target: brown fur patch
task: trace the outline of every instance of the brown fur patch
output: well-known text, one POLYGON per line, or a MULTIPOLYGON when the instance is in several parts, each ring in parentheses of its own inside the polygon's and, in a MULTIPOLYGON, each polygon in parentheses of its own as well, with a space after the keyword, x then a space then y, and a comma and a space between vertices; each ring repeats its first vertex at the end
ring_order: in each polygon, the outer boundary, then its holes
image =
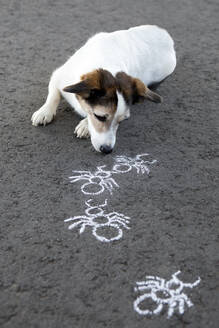
POLYGON ((90 93, 88 97, 85 97, 86 101, 91 105, 95 106, 96 105, 104 106, 108 107, 112 107, 112 105, 117 105, 117 101, 116 86, 116 80, 110 72, 106 70, 102 69, 98 69, 86 74, 82 76, 81 77, 82 81, 84 81, 90 90, 90 93))
POLYGON ((146 87, 143 82, 136 78, 134 78, 130 76, 124 72, 118 72, 116 76, 118 82, 118 86, 119 90, 123 95, 125 99, 128 104, 133 104, 142 101, 146 94, 146 87))
POLYGON ((64 88, 65 92, 75 93, 84 99, 89 105, 93 107, 97 105, 102 106, 113 108, 115 111, 116 109, 118 100, 116 92, 117 82, 113 75, 109 71, 102 69, 98 69, 81 76, 81 81, 76 84, 64 88))
POLYGON ((90 88, 91 89, 105 89, 114 88, 116 87, 116 83, 115 79, 112 74, 108 71, 103 69, 98 69, 88 73, 81 76, 81 80, 84 80, 90 88))
POLYGON ((118 89, 123 95, 125 99, 128 104, 133 104, 141 102, 145 100, 146 99, 148 99, 155 102, 161 102, 161 97, 157 94, 153 92, 149 89, 147 87, 140 79, 134 78, 130 76, 124 72, 120 72, 116 74, 116 78, 118 83, 118 89))
POLYGON ((87 86, 91 89, 96 88, 96 89, 100 89, 100 83, 99 74, 98 70, 94 70, 94 71, 88 73, 81 76, 81 80, 84 81, 86 81, 87 86))

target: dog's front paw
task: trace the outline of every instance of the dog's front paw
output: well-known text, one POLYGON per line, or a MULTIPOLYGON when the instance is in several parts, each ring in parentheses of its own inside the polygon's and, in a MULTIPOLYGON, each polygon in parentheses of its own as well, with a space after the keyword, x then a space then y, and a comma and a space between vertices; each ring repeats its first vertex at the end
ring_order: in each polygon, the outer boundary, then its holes
POLYGON ((54 111, 51 111, 51 110, 48 106, 44 105, 32 115, 31 122, 32 120, 32 125, 37 126, 43 124, 44 126, 48 123, 50 123, 53 119, 55 115, 54 111))
POLYGON ((88 138, 90 134, 89 133, 88 126, 88 122, 86 117, 85 119, 81 120, 79 124, 76 127, 74 132, 78 138, 88 138))

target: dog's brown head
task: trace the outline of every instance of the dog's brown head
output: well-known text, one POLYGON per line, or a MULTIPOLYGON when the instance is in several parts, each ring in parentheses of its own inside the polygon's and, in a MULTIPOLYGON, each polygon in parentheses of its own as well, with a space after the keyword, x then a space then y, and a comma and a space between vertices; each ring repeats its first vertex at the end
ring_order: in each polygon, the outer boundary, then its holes
POLYGON ((161 102, 161 97, 147 88, 141 80, 132 77, 123 72, 117 73, 115 77, 108 71, 103 69, 98 69, 81 76, 81 81, 76 84, 65 87, 63 91, 73 93, 75 93, 78 100, 82 108, 87 112, 88 122, 88 126, 91 137, 92 144, 96 150, 105 153, 111 152, 115 144, 116 138, 116 133, 119 123, 123 120, 129 117, 129 109, 130 105, 143 101, 147 99, 154 102, 161 102))

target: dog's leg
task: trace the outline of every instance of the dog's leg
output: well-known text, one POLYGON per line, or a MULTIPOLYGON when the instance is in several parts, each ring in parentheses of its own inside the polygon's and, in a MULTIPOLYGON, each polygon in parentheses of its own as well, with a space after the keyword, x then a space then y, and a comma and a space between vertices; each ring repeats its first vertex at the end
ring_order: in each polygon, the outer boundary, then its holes
POLYGON ((90 135, 88 128, 88 122, 87 118, 84 118, 84 119, 80 121, 80 122, 76 127, 74 132, 78 138, 88 138, 90 135))
POLYGON ((44 105, 38 110, 33 114, 31 119, 34 126, 40 125, 41 124, 46 125, 46 124, 51 122, 56 114, 56 111, 60 101, 60 92, 56 86, 56 79, 54 74, 53 74, 50 81, 48 89, 48 94, 47 99, 44 105))

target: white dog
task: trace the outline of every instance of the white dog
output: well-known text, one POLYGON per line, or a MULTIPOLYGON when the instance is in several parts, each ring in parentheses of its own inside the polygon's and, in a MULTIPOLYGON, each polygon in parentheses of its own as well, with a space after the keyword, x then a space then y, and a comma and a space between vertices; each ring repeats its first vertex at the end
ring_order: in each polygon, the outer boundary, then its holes
POLYGON ((150 25, 146 25, 108 33, 99 33, 91 38, 62 66, 53 73, 49 83, 47 100, 43 106, 32 115, 32 124, 36 126, 40 124, 45 124, 51 122, 56 113, 61 94, 78 113, 84 117, 77 126, 75 130, 77 137, 91 137, 91 141, 95 149, 104 153, 110 153, 115 145, 116 137, 116 133, 119 123, 130 116, 129 106, 133 104, 147 99, 154 102, 161 102, 161 97, 147 88, 152 84, 157 83, 163 80, 174 71, 176 64, 176 57, 174 47, 174 43, 167 31, 156 26, 150 25))

